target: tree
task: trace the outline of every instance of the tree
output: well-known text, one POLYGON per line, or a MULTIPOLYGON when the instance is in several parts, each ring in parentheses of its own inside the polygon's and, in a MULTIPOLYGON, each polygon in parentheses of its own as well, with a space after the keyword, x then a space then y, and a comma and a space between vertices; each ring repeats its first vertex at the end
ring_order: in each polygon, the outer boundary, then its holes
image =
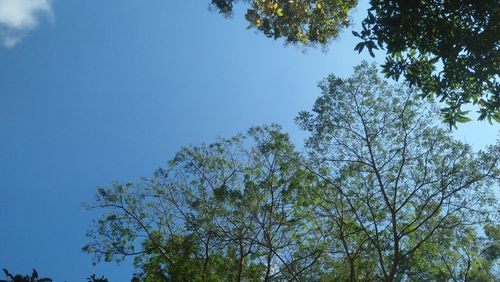
MULTIPOLYGON (((402 75, 409 84, 422 89, 421 98, 436 98, 445 103, 441 113, 445 123, 455 127, 457 122, 465 122, 470 120, 462 106, 470 104, 476 105, 479 113, 479 120, 484 120, 500 122, 500 87, 498 81, 498 72, 500 61, 499 45, 500 33, 500 11, 496 0, 475 1, 471 0, 450 1, 425 0, 415 1, 391 0, 371 0, 367 17, 362 23, 363 30, 352 33, 362 40, 354 49, 360 52, 367 49, 371 56, 375 56, 373 49, 386 49, 387 55, 383 69, 386 76, 397 79, 402 75)), ((283 37, 286 43, 308 46, 320 45, 325 46, 345 28, 349 25, 348 13, 358 2, 353 0, 258 0, 248 1, 226 0, 212 0, 212 5, 225 15, 230 15, 235 2, 251 2, 245 17, 252 27, 275 39, 283 37)))
POLYGON ((320 44, 325 46, 330 40, 337 37, 341 29, 349 25, 349 10, 357 4, 357 0, 302 0, 298 1, 278 0, 255 0, 251 1, 239 0, 212 0, 212 5, 217 8, 219 12, 227 16, 232 14, 233 5, 238 2, 251 2, 250 6, 247 10, 245 17, 249 24, 249 28, 255 28, 263 33, 268 37, 276 39, 285 38, 286 42, 290 44, 315 45, 320 44))
POLYGON ((153 178, 136 184, 130 183, 122 185, 114 183, 111 188, 99 188, 96 200, 89 208, 99 208, 105 211, 89 232, 91 242, 84 247, 84 251, 94 254, 97 261, 101 259, 108 261, 121 260, 128 256, 134 257, 135 264, 142 272, 135 278, 144 281, 267 281, 283 279, 296 281, 308 274, 308 270, 321 255, 321 250, 314 242, 306 227, 307 219, 298 213, 295 204, 308 186, 311 175, 296 162, 299 157, 286 135, 276 126, 250 129, 247 135, 241 135, 231 138, 222 138, 213 144, 183 148, 170 162, 167 169, 158 169, 153 178))
MULTIPOLYGON (((355 74, 346 80, 331 76, 319 84, 323 94, 317 99, 312 112, 302 112, 297 119, 302 128, 310 132, 311 136, 306 143, 316 166, 310 168, 322 179, 323 185, 318 185, 311 197, 311 211, 316 219, 314 223, 332 238, 329 256, 334 267, 336 262, 349 264, 349 270, 342 280, 375 280, 364 275, 374 275, 377 280, 392 281, 409 279, 413 265, 405 263, 419 254, 426 254, 437 260, 439 253, 451 258, 457 248, 462 248, 453 263, 454 267, 458 266, 464 257, 471 256, 466 261, 473 262, 480 261, 479 254, 471 252, 471 244, 477 241, 477 229, 491 217, 496 200, 490 188, 500 183, 500 143, 489 147, 487 151, 476 153, 466 144, 454 140, 445 129, 433 124, 434 110, 414 97, 420 94, 413 89, 398 85, 391 85, 380 79, 375 66, 364 63, 355 68, 355 74), (437 245, 438 238, 444 238, 446 252, 427 252, 423 250, 437 245)), ((419 270, 423 273, 432 271, 429 267, 419 270)))
MULTIPOLYGON (((436 233, 434 237, 424 246, 403 262, 406 276, 412 281, 495 281, 495 277, 498 277, 498 273, 494 274, 494 266, 499 257, 491 257, 486 254, 491 244, 498 244, 498 239, 492 238, 488 230, 483 238, 472 227, 466 227, 453 230, 442 230, 436 233)), ((493 227, 493 225, 487 225, 482 228, 483 231, 493 227)))
POLYGON ((495 276, 495 265, 499 260, 497 200, 491 190, 500 181, 500 141, 477 153, 469 146, 452 138, 449 131, 432 121, 438 113, 432 106, 415 98, 420 92, 403 85, 390 85, 379 77, 375 66, 365 63, 355 68, 355 74, 346 80, 331 76, 319 84, 323 94, 317 100, 312 111, 300 113, 296 122, 311 134, 305 145, 310 154, 306 157, 296 152, 287 135, 277 125, 251 128, 247 134, 218 140, 207 145, 185 147, 178 152, 165 168, 158 169, 151 179, 143 178, 140 183, 112 184, 110 188, 98 188, 95 202, 87 206, 104 212, 88 232, 90 242, 83 250, 94 255, 96 260, 112 261, 132 257, 139 272, 132 281, 390 281, 463 280, 486 281, 495 276))
POLYGON ((478 106, 480 120, 486 119, 500 122, 500 88, 498 78, 498 69, 500 65, 499 41, 500 37, 500 13, 497 0, 473 1, 468 0, 454 1, 430 1, 372 0, 368 16, 363 22, 363 30, 359 33, 353 33, 363 40, 356 48, 360 53, 365 45, 372 55, 371 49, 383 48, 387 50, 386 62, 383 66, 384 74, 397 80, 402 74, 409 83, 422 89, 422 97, 437 98, 448 105, 442 109, 444 121, 452 126, 459 122, 469 121, 462 106, 471 103, 478 106))

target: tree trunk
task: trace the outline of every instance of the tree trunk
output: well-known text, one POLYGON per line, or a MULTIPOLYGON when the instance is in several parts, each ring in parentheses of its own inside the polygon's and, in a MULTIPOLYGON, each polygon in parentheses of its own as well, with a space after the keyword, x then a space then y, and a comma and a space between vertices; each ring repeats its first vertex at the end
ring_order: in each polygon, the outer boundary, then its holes
POLYGON ((244 261, 244 255, 243 244, 242 239, 240 239, 239 244, 239 251, 240 255, 239 257, 238 266, 237 281, 240 282, 242 278, 243 267, 244 261))
POLYGON ((267 257, 267 264, 265 277, 264 281, 267 282, 271 281, 270 280, 271 265, 272 257, 272 253, 270 252, 267 257))
POLYGON ((205 256, 204 260, 202 277, 202 281, 208 281, 208 277, 207 274, 208 270, 209 252, 209 246, 211 237, 210 233, 205 244, 205 256))
POLYGON ((350 277, 349 281, 351 282, 355 282, 356 281, 355 266, 353 261, 351 260, 349 261, 350 265, 350 277))

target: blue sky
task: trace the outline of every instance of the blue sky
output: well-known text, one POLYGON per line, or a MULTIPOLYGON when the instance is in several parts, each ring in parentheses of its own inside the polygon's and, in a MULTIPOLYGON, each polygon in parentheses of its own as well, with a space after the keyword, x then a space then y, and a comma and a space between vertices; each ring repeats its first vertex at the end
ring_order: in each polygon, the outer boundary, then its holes
MULTIPOLYGON (((95 214, 82 211, 80 203, 92 200, 96 187, 108 185, 112 180, 133 181, 142 176, 150 176, 154 169, 165 164, 182 145, 213 141, 218 135, 229 136, 245 130, 250 126, 276 122, 282 124, 298 144, 305 137, 294 124, 293 119, 299 111, 310 109, 319 92, 316 83, 330 73, 349 77, 353 66, 370 57, 353 52, 355 41, 348 28, 338 40, 331 43, 328 53, 289 47, 248 30, 239 10, 232 20, 208 11, 208 1, 154 0, 149 1, 115 0, 102 1, 0 0, 0 151, 0 266, 15 272, 28 273, 32 267, 58 281, 82 281, 91 273, 105 274, 112 281, 128 281, 133 271, 129 261, 121 265, 103 263, 93 268, 90 256, 81 252, 81 248, 86 242, 85 233, 95 214)), ((457 138, 471 142, 477 150, 494 141, 500 129, 500 125, 473 122, 461 126, 455 133, 457 138)), ((358 29, 367 3, 363 3, 352 15, 358 29)))

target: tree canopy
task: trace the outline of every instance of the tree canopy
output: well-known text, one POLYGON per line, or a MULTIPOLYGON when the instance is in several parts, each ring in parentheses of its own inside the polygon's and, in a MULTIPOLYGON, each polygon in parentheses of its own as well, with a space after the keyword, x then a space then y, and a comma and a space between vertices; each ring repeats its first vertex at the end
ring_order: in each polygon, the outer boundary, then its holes
POLYGON ((285 38, 286 42, 291 44, 314 45, 318 44, 325 45, 333 38, 336 38, 341 30, 349 25, 349 10, 357 4, 357 0, 303 0, 299 1, 279 0, 256 0, 252 1, 230 0, 212 0, 212 5, 216 7, 221 14, 228 15, 232 13, 234 4, 240 2, 250 3, 245 16, 251 27, 255 28, 263 33, 268 37, 276 39, 285 38))
MULTIPOLYGON (((451 256, 442 259, 448 262, 453 258, 457 260, 452 267, 459 267, 465 253, 470 256, 477 234, 470 226, 478 227, 488 222, 488 216, 495 215, 496 200, 491 189, 497 185, 500 173, 500 144, 491 147, 486 151, 474 153, 468 145, 454 140, 448 131, 437 125, 433 125, 434 110, 414 97, 420 94, 413 89, 402 86, 392 86, 378 77, 376 66, 365 64, 355 67, 355 74, 346 80, 331 76, 319 84, 323 94, 317 99, 312 112, 302 112, 297 119, 302 128, 310 132, 311 136, 307 141, 312 160, 316 163, 315 172, 323 182, 312 197, 312 218, 332 238, 330 242, 338 242, 330 248, 332 265, 350 264, 350 281, 365 280, 395 281, 419 279, 414 274, 425 275, 432 271, 426 259, 419 260, 419 254, 440 260, 439 256, 451 256), (414 266, 417 262, 426 266, 416 272, 414 266), (359 271, 360 267, 369 271, 359 271)), ((467 270, 469 274, 489 273, 491 265, 479 258, 478 254, 472 257, 480 261, 467 270)), ((445 275, 449 280, 454 275, 451 271, 445 275)))
POLYGON ((500 11, 497 0, 473 1, 469 0, 453 1, 424 1, 372 0, 368 16, 363 22, 363 31, 355 34, 363 40, 357 47, 360 53, 365 45, 370 52, 376 46, 387 50, 386 62, 382 67, 387 76, 397 79, 402 74, 409 83, 422 88, 422 97, 436 97, 447 104, 442 110, 445 122, 451 125, 469 120, 462 106, 471 103, 478 106, 479 119, 500 122, 500 88, 498 78, 500 63, 500 11))
POLYGON ((402 85, 391 85, 379 77, 375 66, 365 63, 355 68, 354 76, 346 79, 330 76, 319 84, 322 94, 317 100, 311 112, 301 112, 297 118, 298 124, 311 134, 306 143, 307 155, 298 153, 286 134, 276 125, 251 128, 248 133, 220 139, 210 144, 186 147, 179 151, 166 167, 158 169, 152 177, 136 183, 113 184, 108 188, 99 188, 95 202, 88 204, 89 208, 102 210, 103 214, 88 231, 89 241, 83 251, 93 254, 96 260, 119 261, 132 256, 138 271, 134 281, 378 281, 466 280, 489 281, 495 276, 495 264, 498 260, 498 205, 491 188, 500 185, 500 142, 480 152, 474 152, 469 145, 454 140, 445 128, 432 122, 437 113, 433 107, 415 98, 420 92, 402 85))
MULTIPOLYGON (((453 127, 458 122, 469 122, 468 111, 463 106, 473 104, 479 113, 479 120, 484 120, 500 122, 500 89, 498 79, 498 72, 500 64, 499 42, 500 38, 500 11, 497 0, 474 1, 470 0, 450 1, 423 0, 419 1, 385 0, 371 0, 367 16, 362 23, 362 30, 352 32, 362 41, 353 48, 361 53, 365 49, 374 57, 373 49, 385 49, 387 54, 383 68, 385 75, 398 80, 402 75, 410 85, 422 88, 421 98, 437 99, 445 103, 441 110, 444 122, 453 127)), ((284 38, 286 43, 308 46, 320 45, 325 46, 349 25, 349 10, 356 6, 357 1, 349 0, 299 0, 295 1, 267 0, 239 1, 235 0, 214 0, 210 3, 226 16, 232 12, 234 3, 239 2, 250 3, 245 17, 252 27, 275 39, 284 38)))
POLYGON ((295 207, 303 190, 310 184, 307 173, 296 161, 298 157, 286 134, 280 132, 277 126, 251 128, 247 135, 239 135, 232 138, 222 138, 211 144, 184 148, 170 161, 167 169, 159 169, 151 179, 138 184, 113 185, 110 189, 99 188, 96 202, 89 207, 105 209, 105 213, 96 223, 88 235, 94 240, 83 249, 95 255, 97 260, 120 260, 133 255, 136 266, 141 270, 136 278, 144 281, 244 281, 297 280, 297 277, 304 277, 321 253, 306 227, 307 223, 295 207))

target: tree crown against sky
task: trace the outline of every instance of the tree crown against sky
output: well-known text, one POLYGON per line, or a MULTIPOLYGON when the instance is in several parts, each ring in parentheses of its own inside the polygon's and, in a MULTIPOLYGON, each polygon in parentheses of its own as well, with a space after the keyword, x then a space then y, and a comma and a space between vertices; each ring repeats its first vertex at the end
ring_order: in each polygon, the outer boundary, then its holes
MULTIPOLYGON (((385 49, 387 53, 385 63, 382 67, 386 76, 397 79, 403 76, 407 82, 422 89, 421 98, 436 99, 444 103, 441 110, 443 121, 451 126, 471 120, 467 117, 468 111, 462 107, 472 104, 479 114, 479 120, 500 122, 500 89, 498 79, 498 74, 500 63, 499 43, 500 37, 500 14, 497 1, 493 0, 481 1, 431 1, 371 0, 367 16, 362 23, 362 31, 352 33, 362 41, 353 48, 360 52, 366 50, 374 57, 374 49, 385 49)), ((349 10, 356 6, 357 1, 300 0, 296 1, 264 0, 243 1, 233 0, 212 0, 212 5, 225 15, 231 14, 235 2, 250 3, 245 17, 252 27, 275 39, 283 38, 287 44, 310 46, 327 46, 341 31, 349 26, 349 10)))
MULTIPOLYGON (((477 234, 469 228, 482 226, 490 221, 497 222, 497 201, 491 189, 499 186, 500 166, 500 142, 484 151, 475 154, 468 145, 454 140, 448 131, 433 122, 437 112, 425 103, 415 98, 419 93, 413 89, 400 85, 390 85, 379 77, 376 66, 365 63, 355 68, 355 73, 351 78, 343 79, 331 76, 320 83, 322 94, 317 100, 311 112, 302 112, 297 119, 302 128, 310 132, 311 136, 306 143, 318 175, 324 182, 313 196, 312 200, 315 204, 311 211, 320 226, 336 226, 331 236, 339 241, 331 253, 332 259, 339 265, 348 261, 352 280, 367 280, 397 281, 403 279, 418 280, 419 274, 413 270, 413 263, 426 255, 434 258, 440 254, 444 257, 453 244, 468 248, 465 241, 457 241, 468 233, 477 234), (370 265, 374 268, 366 272, 358 270, 364 265, 370 265), (448 244, 443 250, 438 246, 444 242, 448 244)), ((469 268, 457 270, 461 263, 452 265, 448 274, 447 279, 451 279, 453 272, 466 272, 471 276, 488 272, 492 266, 492 261, 476 255, 469 268)), ((429 264, 420 274, 428 274, 434 280, 440 276, 432 276, 429 264)), ((451 258, 437 258, 435 262, 442 266, 451 258)), ((449 256, 468 256, 472 250, 468 249, 464 253, 449 256)))
POLYGON ((495 197, 491 190, 498 182, 500 175, 500 144, 492 145, 485 151, 476 153, 466 144, 453 140, 448 131, 432 122, 437 112, 415 97, 419 92, 401 85, 390 85, 378 76, 375 66, 365 63, 356 67, 354 75, 346 80, 330 76, 319 85, 323 93, 317 100, 312 112, 302 112, 297 119, 299 125, 311 133, 306 145, 310 153, 307 158, 296 152, 287 135, 276 126, 251 128, 246 135, 224 138, 207 145, 184 147, 169 163, 167 169, 159 169, 152 178, 138 183, 114 184, 109 188, 99 188, 96 201, 88 206, 105 212, 89 231, 90 243, 83 249, 106 261, 120 260, 132 256, 139 271, 136 279, 140 281, 175 280, 182 276, 194 281, 247 280, 276 281, 282 279, 297 281, 317 280, 384 281, 431 279, 451 279, 459 277, 491 278, 498 255, 495 238, 498 227, 495 197), (480 235, 480 229, 488 230, 485 237, 480 235), (426 265, 424 261, 433 261, 433 265, 426 265))
MULTIPOLYGON (((138 175, 147 175, 183 144, 208 140, 215 135, 230 135, 253 124, 277 121, 283 124, 294 140, 301 139, 290 119, 301 109, 308 108, 318 91, 309 87, 330 71, 343 77, 361 57, 351 55, 356 38, 345 32, 335 44, 335 56, 324 57, 319 50, 311 50, 305 54, 293 48, 284 49, 266 38, 244 31, 245 23, 230 24, 221 16, 207 12, 207 1, 150 1, 147 6, 138 1, 40 1, 50 3, 53 21, 44 21, 44 11, 35 12, 41 24, 13 48, 0 48, 1 74, 0 130, 3 137, 0 141, 0 175, 3 181, 0 218, 4 230, 0 236, 0 261, 5 262, 2 266, 16 273, 31 274, 31 266, 57 281, 80 281, 89 273, 89 257, 79 251, 84 243, 84 230, 94 213, 81 212, 78 204, 93 196, 93 187, 115 179, 122 181, 133 179, 138 175), (51 232, 31 232, 35 230, 45 230, 48 225, 51 232)), ((475 122, 460 127, 454 135, 461 140, 469 140, 476 149, 493 142, 500 124, 482 126, 475 122)), ((131 261, 118 265, 101 263, 93 272, 104 273, 114 281, 125 281, 132 276, 131 261)), ((35 1, 6 0, 11 3, 30 3, 35 1)), ((364 13, 358 9, 357 15, 364 13)))
POLYGON ((248 280, 253 281, 282 279, 291 280, 302 277, 321 254, 312 241, 305 247, 308 236, 305 218, 298 216, 295 207, 302 189, 309 185, 306 171, 295 162, 298 157, 286 134, 281 133, 277 126, 252 128, 247 135, 240 135, 227 139, 223 138, 212 144, 183 148, 165 169, 159 169, 152 179, 139 184, 114 185, 109 189, 100 188, 96 202, 90 207, 106 209, 106 213, 98 220, 88 235, 94 240, 83 249, 107 261, 123 259, 128 256, 135 256, 135 264, 141 271, 136 279, 148 281, 188 279, 194 281, 248 280))

